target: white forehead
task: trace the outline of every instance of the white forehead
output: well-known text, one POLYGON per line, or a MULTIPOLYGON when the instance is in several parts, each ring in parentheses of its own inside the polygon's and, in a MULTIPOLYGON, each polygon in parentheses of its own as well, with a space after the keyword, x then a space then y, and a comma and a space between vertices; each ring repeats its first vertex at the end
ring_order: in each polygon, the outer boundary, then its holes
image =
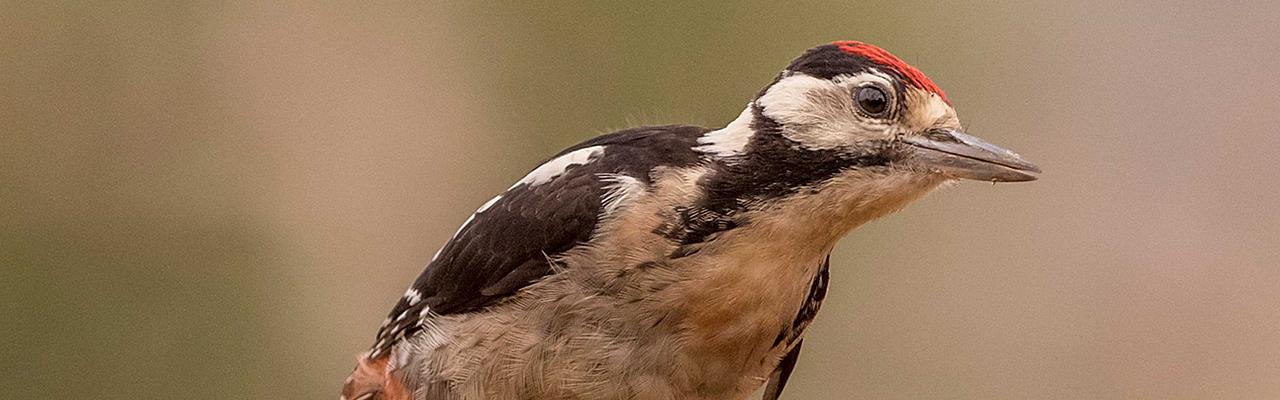
POLYGON ((926 118, 931 121, 936 121, 946 117, 951 108, 942 97, 934 93, 929 93, 929 97, 926 118))

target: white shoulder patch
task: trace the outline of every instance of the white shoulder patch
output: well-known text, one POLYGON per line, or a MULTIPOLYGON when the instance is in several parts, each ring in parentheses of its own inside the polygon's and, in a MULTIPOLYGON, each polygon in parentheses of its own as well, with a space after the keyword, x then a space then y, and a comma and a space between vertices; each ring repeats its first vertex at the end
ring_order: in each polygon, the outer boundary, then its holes
POLYGON ((512 186, 512 188, 521 184, 526 184, 530 186, 536 186, 547 182, 564 173, 567 168, 573 165, 580 165, 590 163, 592 159, 600 154, 604 152, 604 146, 593 146, 580 149, 567 153, 545 163, 538 167, 512 186))
POLYGON ((603 208, 601 212, 603 217, 607 217, 615 213, 621 206, 630 201, 636 196, 645 191, 645 184, 638 179, 634 177, 622 174, 600 174, 599 179, 604 183, 604 187, 606 191, 602 199, 603 208))
POLYGON ((715 157, 726 157, 741 154, 750 140, 754 133, 750 127, 753 114, 753 104, 749 103, 737 118, 721 129, 709 132, 698 138, 698 146, 693 150, 715 157))

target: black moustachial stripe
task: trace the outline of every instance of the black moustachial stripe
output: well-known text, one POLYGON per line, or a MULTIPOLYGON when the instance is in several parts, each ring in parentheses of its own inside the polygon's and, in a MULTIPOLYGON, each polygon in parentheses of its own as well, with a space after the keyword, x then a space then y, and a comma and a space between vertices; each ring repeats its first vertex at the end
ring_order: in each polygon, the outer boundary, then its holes
POLYGON ((742 154, 725 160, 703 183, 708 191, 706 205, 713 210, 733 208, 737 199, 765 199, 786 196, 828 180, 843 172, 852 169, 886 165, 890 160, 874 149, 868 149, 863 153, 850 153, 848 149, 838 150, 808 149, 783 135, 781 124, 764 115, 762 106, 754 105, 752 127, 755 132, 742 154))
MULTIPOLYGON (((887 165, 891 160, 882 152, 871 148, 864 153, 850 153, 846 150, 808 149, 782 135, 782 126, 774 120, 764 115, 760 106, 753 106, 752 136, 742 154, 717 161, 712 165, 713 170, 700 182, 705 192, 704 198, 695 206, 677 210, 682 222, 679 229, 672 229, 662 233, 684 246, 700 244, 716 234, 749 223, 741 218, 741 212, 763 201, 787 196, 805 190, 816 189, 819 184, 849 170, 887 165)), ((677 255, 692 253, 683 249, 677 251, 677 255)))

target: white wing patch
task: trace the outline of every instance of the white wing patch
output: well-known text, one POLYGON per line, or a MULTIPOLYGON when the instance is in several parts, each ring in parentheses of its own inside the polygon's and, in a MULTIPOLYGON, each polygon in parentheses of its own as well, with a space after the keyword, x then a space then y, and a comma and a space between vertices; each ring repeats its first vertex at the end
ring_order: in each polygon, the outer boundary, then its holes
MULTIPOLYGON (((545 163, 536 168, 509 188, 509 190, 523 184, 534 186, 548 182, 565 172, 570 166, 587 164, 604 151, 604 146, 593 146, 572 151, 545 163)), ((475 218, 477 214, 483 213, 503 198, 501 194, 492 198, 482 205, 461 224, 452 236, 451 240, 457 237, 475 218)), ((432 257, 433 262, 437 259, 443 249, 443 245, 432 257)))
MULTIPOLYGON (((510 188, 523 184, 534 186, 545 183, 564 173, 569 166, 587 164, 604 151, 604 146, 593 146, 570 152, 545 163, 532 171, 510 188)), ((492 198, 483 204, 460 225, 452 236, 451 240, 457 237, 475 218, 477 214, 485 212, 504 197, 500 194, 492 198)), ((443 246, 431 257, 433 262, 437 259, 443 250, 443 246)))
POLYGON ((709 132, 698 138, 697 142, 699 145, 693 150, 715 157, 727 157, 743 153, 754 132, 750 127, 753 115, 753 104, 749 103, 737 118, 721 129, 709 132))
POLYGON ((545 163, 538 167, 512 186, 512 188, 521 184, 526 184, 530 186, 536 186, 547 182, 564 173, 569 166, 586 164, 592 161, 593 158, 604 152, 604 146, 593 146, 580 149, 567 153, 545 163))
POLYGON ((410 288, 405 292, 404 296, 409 306, 413 306, 417 304, 421 299, 421 295, 416 289, 410 288))

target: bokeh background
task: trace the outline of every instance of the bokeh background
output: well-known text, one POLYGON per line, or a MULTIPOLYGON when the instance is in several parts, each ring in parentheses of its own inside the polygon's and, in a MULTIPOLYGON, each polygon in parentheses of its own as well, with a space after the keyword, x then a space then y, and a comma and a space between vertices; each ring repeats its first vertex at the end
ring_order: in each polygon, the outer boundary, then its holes
POLYGON ((948 92, 972 132, 1021 152, 1046 170, 1040 182, 1013 185, 961 184, 850 234, 833 257, 833 291, 811 331, 787 399, 1280 399, 1280 185, 1280 2, 951 2, 843 1, 652 2, 645 5, 595 2, 274 3, 4 2, 0 14, 0 398, 333 399, 356 354, 369 345, 378 323, 430 256, 477 206, 560 148, 611 129, 657 123, 724 124, 793 57, 810 46, 842 38, 879 43, 924 70, 948 92))

